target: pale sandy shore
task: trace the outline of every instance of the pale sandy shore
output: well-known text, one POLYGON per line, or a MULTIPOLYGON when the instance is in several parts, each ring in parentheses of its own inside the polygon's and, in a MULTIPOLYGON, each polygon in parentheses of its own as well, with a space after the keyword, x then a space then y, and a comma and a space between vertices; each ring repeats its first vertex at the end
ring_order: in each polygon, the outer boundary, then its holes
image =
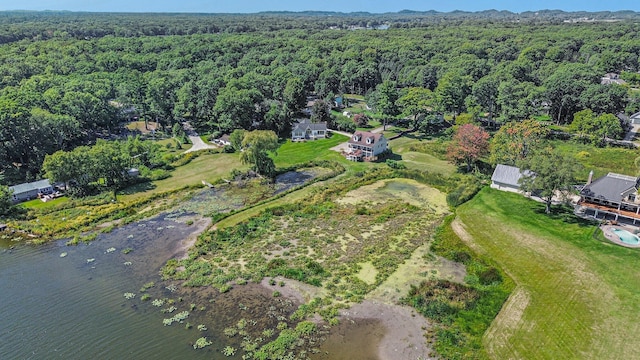
MULTIPOLYGON (((340 312, 340 325, 331 328, 326 340, 320 348, 321 352, 311 358, 317 360, 323 359, 340 360, 405 360, 432 359, 429 355, 431 351, 424 336, 426 331, 431 326, 427 320, 410 307, 385 303, 374 299, 369 299, 340 312)), ((303 303, 319 296, 325 296, 326 290, 292 280, 281 278, 275 278, 277 285, 269 285, 269 279, 264 279, 261 285, 299 303, 303 303), (279 285, 280 280, 284 282, 284 286, 279 285)))
POLYGON ((180 241, 180 243, 176 245, 175 256, 180 259, 184 259, 188 257, 188 252, 194 245, 197 240, 198 236, 211 227, 212 222, 211 218, 195 217, 192 220, 195 222, 191 225, 193 228, 191 234, 186 238, 180 241))

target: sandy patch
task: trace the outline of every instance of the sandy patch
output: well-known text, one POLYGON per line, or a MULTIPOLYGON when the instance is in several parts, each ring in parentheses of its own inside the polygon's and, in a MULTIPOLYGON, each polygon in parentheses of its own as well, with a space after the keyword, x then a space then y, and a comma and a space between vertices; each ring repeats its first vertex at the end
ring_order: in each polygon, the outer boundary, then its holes
POLYGON ((397 178, 399 179, 391 179, 381 180, 369 185, 363 186, 351 191, 335 201, 339 204, 346 205, 353 205, 365 202, 373 204, 384 203, 392 199, 399 200, 421 208, 429 208, 440 214, 448 212, 448 207, 446 201, 446 195, 438 190, 410 179, 397 178))
POLYGON ((402 263, 383 283, 366 296, 369 299, 385 302, 391 304, 399 302, 401 297, 405 296, 410 289, 411 285, 417 286, 423 281, 433 278, 438 278, 463 283, 466 271, 463 265, 454 262, 441 257, 437 257, 430 261, 425 260, 425 255, 429 253, 430 243, 425 243, 416 249, 410 258, 402 263))
POLYGON ((212 222, 211 218, 196 218, 191 226, 194 228, 190 235, 186 238, 180 241, 176 248, 175 256, 180 259, 184 259, 188 257, 188 252, 190 248, 194 245, 197 240, 198 236, 205 231, 211 226, 212 222))
POLYGON ((361 280, 368 284, 372 284, 375 283, 376 276, 378 273, 377 269, 375 268, 371 262, 367 262, 365 263, 361 263, 357 264, 361 267, 361 269, 356 276, 361 280))
POLYGON ((411 308, 402 306, 385 304, 370 300, 365 301, 341 312, 341 324, 327 337, 327 341, 320 347, 321 355, 317 359, 347 360, 368 359, 392 360, 407 359, 430 359, 429 355, 431 351, 426 342, 424 334, 429 325, 428 321, 417 313, 411 308), (346 331, 354 327, 358 328, 362 327, 366 331, 346 331), (358 343, 361 346, 353 346, 358 343), (374 345, 374 349, 369 348, 374 345), (372 357, 373 353, 377 357, 372 357))
MULTIPOLYGON (((320 353, 311 357, 312 359, 351 360, 369 360, 430 359, 429 355, 431 351, 424 336, 425 332, 430 326, 429 322, 411 307, 387 304, 374 300, 366 300, 361 303, 353 305, 350 309, 340 311, 340 325, 331 328, 326 340, 320 347, 320 353)), ((280 292, 283 297, 287 297, 299 303, 307 303, 313 298, 327 296, 326 290, 293 280, 275 277, 276 285, 269 285, 271 278, 264 278, 260 284, 267 289, 280 292), (286 284, 280 287, 280 281, 286 284)), ((316 316, 315 320, 319 322, 320 318, 316 316)))

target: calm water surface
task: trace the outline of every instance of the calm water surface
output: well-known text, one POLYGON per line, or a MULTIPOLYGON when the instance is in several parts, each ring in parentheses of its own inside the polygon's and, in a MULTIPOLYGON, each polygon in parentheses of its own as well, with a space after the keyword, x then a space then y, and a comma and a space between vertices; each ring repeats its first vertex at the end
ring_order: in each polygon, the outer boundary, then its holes
MULTIPOLYGON (((160 282, 158 272, 162 265, 178 251, 180 241, 188 237, 195 227, 159 217, 152 220, 135 223, 102 235, 89 245, 68 246, 62 241, 40 246, 18 246, 9 251, 6 241, 0 245, 0 354, 0 359, 171 359, 186 358, 195 359, 215 357, 213 347, 195 351, 191 345, 202 334, 196 329, 186 330, 182 323, 164 327, 161 320, 167 316, 147 302, 140 301, 140 287, 148 281, 160 282), (122 295, 126 292, 136 293, 136 299, 128 300, 122 295), (128 254, 121 253, 124 248, 134 249, 128 254), (60 257, 66 251, 66 257, 60 257)), ((171 292, 162 288, 168 297, 171 292)))
MULTIPOLYGON (((223 335, 224 328, 233 326, 243 319, 250 321, 246 331, 252 339, 261 338, 263 344, 273 339, 261 335, 264 329, 275 329, 278 322, 287 319, 298 306, 288 299, 272 297, 272 291, 254 283, 236 287, 225 295, 212 288, 183 288, 176 283, 178 291, 171 289, 172 282, 162 282, 159 272, 168 259, 181 255, 182 242, 196 231, 198 227, 185 225, 185 220, 193 217, 192 211, 207 213, 219 200, 225 194, 215 190, 205 190, 173 215, 164 215, 118 228, 107 234, 102 234, 90 244, 67 246, 63 240, 39 246, 20 245, 7 239, 0 239, 0 360, 15 359, 241 359, 241 336, 230 338, 223 335), (190 312, 186 322, 164 327, 163 320, 185 310, 190 312), (203 336, 213 343, 209 347, 193 350, 193 343, 203 336), (152 280, 156 285, 146 292, 150 297, 150 301, 142 301, 141 287, 152 280), (234 357, 226 357, 220 352, 226 345, 239 349, 234 357), (175 303, 152 306, 152 299, 171 299, 175 303), (126 299, 123 295, 128 292, 137 294, 134 299, 126 299), (206 325, 207 331, 197 330, 197 324, 206 325), (170 313, 160 312, 173 306, 177 309, 170 313), (185 326, 187 322, 193 326, 188 330, 185 326)), ((359 333, 362 329, 348 329, 344 335, 330 337, 321 354, 312 358, 331 358, 337 353, 349 353, 352 360, 373 358, 370 353, 360 350, 352 353, 354 338, 375 340, 376 336, 359 333)), ((280 177, 276 191, 282 191, 312 179, 315 175, 303 173, 280 177)), ((238 206, 226 204, 231 209, 238 206)))

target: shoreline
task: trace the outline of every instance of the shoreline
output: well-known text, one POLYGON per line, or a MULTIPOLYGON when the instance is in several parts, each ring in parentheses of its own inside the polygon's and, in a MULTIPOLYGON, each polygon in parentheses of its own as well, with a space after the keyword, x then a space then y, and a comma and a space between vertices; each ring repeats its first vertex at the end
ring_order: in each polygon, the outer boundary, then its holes
MULTIPOLYGON (((375 358, 380 360, 415 359, 436 359, 430 356, 432 351, 424 334, 432 325, 413 308, 402 305, 391 304, 375 299, 367 299, 360 303, 354 304, 348 309, 341 310, 339 316, 340 324, 330 328, 325 341, 320 347, 321 352, 312 359, 351 360, 369 360, 375 358)), ((271 291, 279 291, 282 296, 290 298, 299 303, 305 303, 318 296, 326 296, 326 290, 296 281, 279 277, 274 277, 277 283, 284 281, 284 286, 269 284, 270 278, 264 278, 259 285, 271 291)), ((322 322, 321 318, 316 314, 312 320, 318 323, 322 322)))
POLYGON ((191 227, 195 227, 193 231, 189 235, 189 236, 179 241, 174 252, 174 256, 181 260, 188 258, 189 251, 195 244, 199 236, 210 228, 212 224, 212 218, 200 217, 198 216, 193 219, 194 221, 191 227))

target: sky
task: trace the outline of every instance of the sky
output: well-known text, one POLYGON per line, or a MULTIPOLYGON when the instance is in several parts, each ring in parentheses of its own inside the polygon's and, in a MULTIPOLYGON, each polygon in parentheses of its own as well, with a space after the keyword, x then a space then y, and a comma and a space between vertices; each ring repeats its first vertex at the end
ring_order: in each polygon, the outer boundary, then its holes
POLYGON ((493 9, 519 12, 549 9, 557 9, 567 11, 604 11, 631 10, 640 11, 640 0, 615 0, 611 1, 595 0, 540 0, 536 1, 510 0, 329 0, 313 1, 291 0, 102 0, 0 0, 0 10, 58 10, 104 12, 189 12, 212 13, 252 13, 266 11, 301 11, 312 10, 346 12, 364 11, 374 13, 395 12, 407 9, 418 11, 434 10, 444 12, 456 10, 477 11, 493 9))

